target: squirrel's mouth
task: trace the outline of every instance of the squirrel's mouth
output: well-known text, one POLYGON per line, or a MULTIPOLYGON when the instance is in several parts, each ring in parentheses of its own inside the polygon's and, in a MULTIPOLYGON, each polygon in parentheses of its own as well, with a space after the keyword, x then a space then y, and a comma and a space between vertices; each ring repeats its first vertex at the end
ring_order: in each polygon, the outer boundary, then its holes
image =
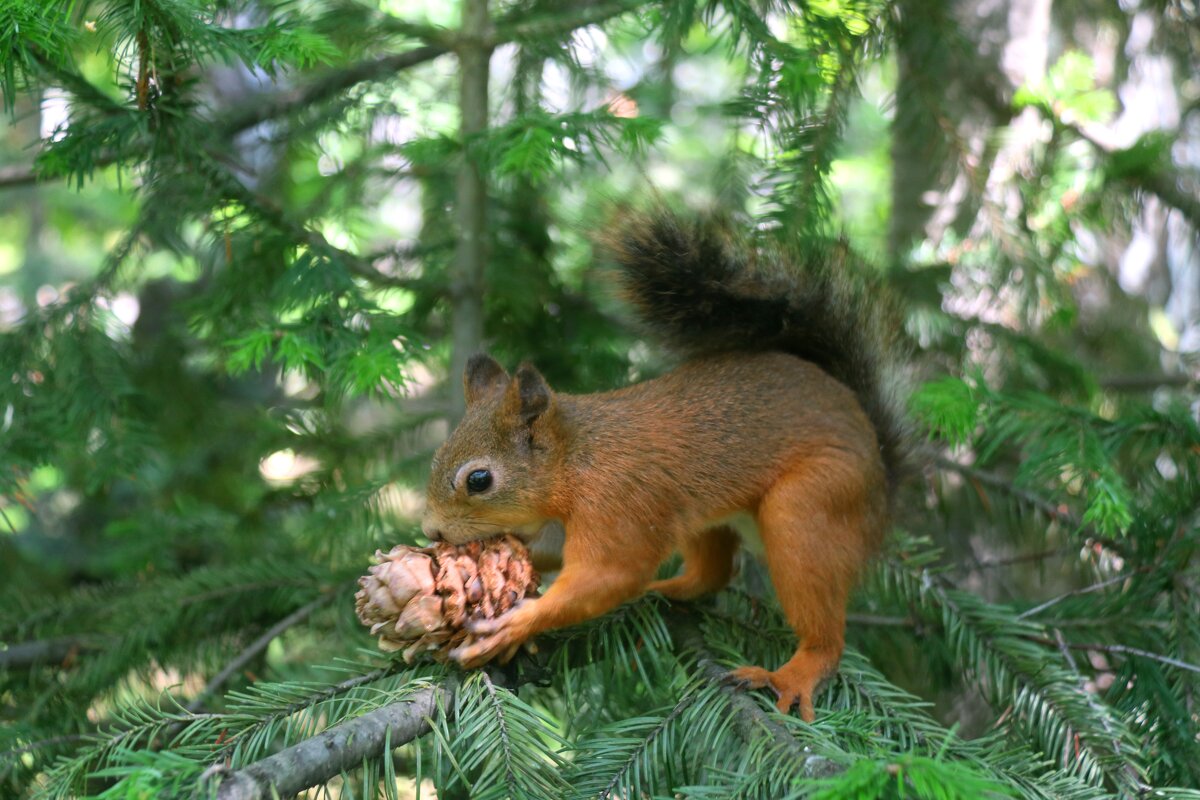
POLYGON ((551 524, 551 520, 523 513, 503 513, 496 511, 487 518, 474 517, 470 515, 458 516, 440 513, 427 509, 422 519, 421 527, 426 537, 435 542, 443 541, 452 544, 459 544, 511 534, 526 544, 538 538, 547 525, 551 524))
POLYGON ((508 533, 516 533, 508 527, 489 523, 447 519, 427 516, 422 523, 422 528, 427 538, 434 542, 443 541, 455 545, 501 536, 508 533))

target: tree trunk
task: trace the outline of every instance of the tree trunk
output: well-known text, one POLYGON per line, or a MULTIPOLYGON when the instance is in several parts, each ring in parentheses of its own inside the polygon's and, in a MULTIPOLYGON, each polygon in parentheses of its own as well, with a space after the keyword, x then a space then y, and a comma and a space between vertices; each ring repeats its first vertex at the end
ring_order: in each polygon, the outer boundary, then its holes
POLYGON ((489 25, 487 0, 464 0, 461 31, 463 43, 459 51, 460 71, 460 137, 463 147, 463 157, 457 180, 457 218, 459 230, 456 256, 451 275, 452 313, 452 346, 449 381, 451 388, 449 408, 454 422, 461 418, 465 408, 465 400, 458 384, 470 356, 480 350, 483 338, 483 300, 486 251, 486 222, 487 184, 477 154, 472 152, 473 146, 488 125, 488 83, 491 46, 484 41, 489 25))
POLYGON ((924 237, 925 226, 933 210, 927 195, 938 188, 947 151, 936 115, 944 99, 945 85, 930 85, 927 77, 936 73, 929 61, 945 59, 945 45, 931 40, 946 23, 935 23, 928 18, 932 15, 945 16, 945 0, 900 0, 897 6, 898 17, 896 31, 897 82, 891 146, 892 170, 892 208, 889 220, 888 251, 892 260, 900 260, 914 242, 924 237))

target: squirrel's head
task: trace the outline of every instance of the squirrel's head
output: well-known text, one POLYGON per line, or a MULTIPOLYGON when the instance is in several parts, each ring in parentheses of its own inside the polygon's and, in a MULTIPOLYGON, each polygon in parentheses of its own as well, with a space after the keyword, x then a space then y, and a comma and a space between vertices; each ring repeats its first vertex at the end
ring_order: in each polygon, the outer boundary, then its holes
POLYGON ((539 511, 547 501, 558 455, 555 396, 541 374, 530 364, 522 363, 511 378, 489 355, 475 355, 469 360, 463 377, 466 402, 465 416, 434 456, 427 493, 427 504, 422 526, 427 538, 459 544, 508 532, 526 536, 534 535, 546 520, 539 511))

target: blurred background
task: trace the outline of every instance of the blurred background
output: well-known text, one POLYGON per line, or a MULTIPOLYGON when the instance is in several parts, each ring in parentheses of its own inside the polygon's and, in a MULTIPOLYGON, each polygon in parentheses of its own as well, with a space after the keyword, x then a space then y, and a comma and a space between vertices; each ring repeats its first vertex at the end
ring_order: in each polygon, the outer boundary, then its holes
MULTIPOLYGON (((937 0, 770 2, 288 0, 11 1, 0 16, 0 520, 0 712, 10 756, 0 767, 0 791, 71 794, 104 757, 82 754, 83 737, 137 697, 213 703, 223 690, 261 680, 317 680, 316 665, 370 643, 352 619, 348 595, 374 549, 417 540, 428 459, 461 411, 460 369, 470 353, 486 349, 508 366, 529 358, 559 391, 601 391, 657 374, 673 362, 631 326, 592 238, 622 205, 652 202, 732 213, 760 238, 797 253, 832 245, 897 301, 919 454, 898 522, 896 553, 928 552, 947 586, 968 593, 1008 625, 1047 599, 1093 587, 1047 612, 1093 624, 1053 629, 1097 648, 1058 648, 1049 628, 1037 654, 988 667, 928 596, 873 577, 856 601, 850 639, 891 680, 933 703, 934 718, 973 736, 1023 716, 1001 698, 1044 658, 1071 657, 1064 682, 1105 703, 1151 745, 1130 783, 1098 766, 1098 787, 1197 781, 1195 674, 1110 648, 1120 642, 1191 663, 1198 657, 1195 383, 1200 370, 1200 14, 1192 0, 937 0), (327 596, 234 674, 206 690, 206 682, 271 624, 327 596), (55 756, 75 754, 76 772, 50 771, 55 756), (1138 685, 1123 669, 1161 672, 1138 685)), ((1048 753, 1088 723, 1066 713, 1065 734, 1034 713, 1048 753)), ((748 561, 749 591, 770 592, 748 561)))

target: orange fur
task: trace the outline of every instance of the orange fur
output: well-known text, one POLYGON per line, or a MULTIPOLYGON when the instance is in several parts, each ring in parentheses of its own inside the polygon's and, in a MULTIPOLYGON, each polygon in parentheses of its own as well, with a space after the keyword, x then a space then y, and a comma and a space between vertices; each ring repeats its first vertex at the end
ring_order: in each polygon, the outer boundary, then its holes
POLYGON ((683 572, 673 578, 652 582, 645 590, 659 593, 671 599, 690 600, 707 593, 718 591, 727 585, 734 572, 734 558, 739 542, 736 532, 727 525, 707 529, 679 544, 679 548, 684 557, 683 572))
POLYGON ((732 676, 754 686, 771 686, 783 711, 797 703, 805 720, 813 719, 812 697, 820 681, 835 670, 843 648, 845 602, 859 569, 882 538, 887 516, 887 479, 874 429, 852 391, 812 363, 779 352, 726 354, 695 359, 663 377, 612 392, 578 396, 552 393, 533 368, 523 365, 510 380, 494 362, 481 360, 465 378, 469 402, 467 417, 435 457, 425 527, 429 536, 457 542, 489 536, 508 527, 530 532, 549 520, 561 520, 566 528, 562 572, 543 597, 525 603, 499 619, 473 627, 486 637, 454 654, 465 667, 510 655, 520 643, 539 632, 595 617, 648 589, 684 599, 721 588, 730 579, 737 538, 729 528, 711 526, 738 511, 756 515, 780 604, 801 642, 793 658, 773 672, 757 667, 744 667, 732 676), (496 484, 474 496, 455 477, 476 468, 490 470, 496 484), (651 583, 658 566, 672 551, 683 552, 685 568, 678 577, 651 583))

